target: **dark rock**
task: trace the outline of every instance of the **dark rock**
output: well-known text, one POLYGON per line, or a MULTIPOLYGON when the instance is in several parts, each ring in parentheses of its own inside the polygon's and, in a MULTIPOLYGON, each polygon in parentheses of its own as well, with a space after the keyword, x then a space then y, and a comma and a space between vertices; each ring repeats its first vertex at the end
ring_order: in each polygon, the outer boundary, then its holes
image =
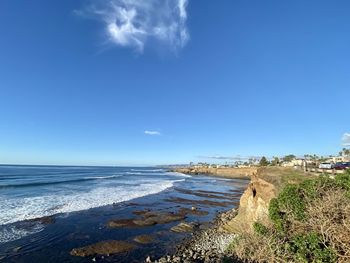
POLYGON ((211 227, 211 223, 209 222, 202 222, 199 227, 200 230, 205 230, 210 228, 211 227))
POLYGON ((115 220, 112 220, 107 223, 107 226, 111 228, 126 227, 134 227, 139 226, 134 223, 134 219, 119 219, 115 220))
POLYGON ((152 236, 148 235, 138 235, 140 236, 136 236, 134 239, 135 242, 142 244, 148 244, 153 242, 154 240, 154 238, 152 236))
POLYGON ((107 255, 120 253, 129 251, 133 250, 136 246, 127 242, 121 241, 111 240, 109 241, 104 241, 100 242, 87 246, 79 248, 76 248, 72 249, 70 253, 72 256, 76 256, 83 257, 95 255, 107 255))
POLYGON ((171 228, 171 231, 179 233, 188 232, 193 232, 196 226, 198 226, 198 225, 194 223, 190 223, 182 222, 181 223, 171 228))
POLYGON ((144 213, 143 218, 133 220, 133 223, 140 226, 149 226, 157 224, 164 224, 169 223, 175 221, 183 220, 186 216, 182 214, 166 213, 154 212, 149 212, 145 214, 144 213))
POLYGON ((133 223, 138 226, 148 226, 155 225, 156 223, 156 221, 154 219, 150 218, 140 218, 142 219, 137 219, 133 220, 133 223))
POLYGON ((200 210, 195 208, 195 209, 191 209, 193 208, 194 208, 193 206, 190 210, 189 208, 180 208, 178 213, 181 214, 187 215, 188 214, 200 216, 204 216, 209 214, 209 212, 208 211, 200 210))
POLYGON ((43 216, 45 217, 36 218, 27 220, 24 222, 38 222, 45 225, 52 224, 56 221, 55 220, 54 216, 43 216))

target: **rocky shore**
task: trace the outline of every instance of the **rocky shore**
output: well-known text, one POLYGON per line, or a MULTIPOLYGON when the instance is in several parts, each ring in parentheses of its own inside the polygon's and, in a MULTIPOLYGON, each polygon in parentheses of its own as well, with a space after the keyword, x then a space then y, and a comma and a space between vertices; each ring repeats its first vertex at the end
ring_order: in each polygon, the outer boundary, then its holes
POLYGON ((24 229, 30 229, 37 226, 44 230, 26 238, 0 246, 0 255, 1 261, 5 263, 24 262, 47 262, 51 261, 64 262, 115 262, 136 263, 148 261, 171 262, 216 262, 225 257, 225 249, 232 241, 235 235, 218 231, 221 226, 232 219, 236 212, 230 211, 219 216, 218 214, 237 207, 243 192, 249 182, 249 178, 229 180, 222 178, 215 178, 204 175, 185 177, 187 180, 180 180, 167 190, 153 195, 148 195, 125 202, 117 203, 67 215, 57 215, 29 220, 17 224, 24 229), (34 247, 33 252, 27 253, 26 248, 29 244, 34 247))
POLYGON ((192 166, 194 167, 186 167, 173 169, 172 171, 186 174, 195 175, 203 174, 220 177, 229 178, 248 178, 258 173, 258 169, 257 167, 253 167, 231 168, 225 168, 203 167, 198 167, 192 166))
POLYGON ((235 256, 227 252, 227 248, 234 240, 237 234, 221 231, 222 227, 232 220, 237 214, 237 210, 233 209, 223 213, 218 214, 211 226, 205 226, 201 225, 196 228, 192 228, 193 232, 191 237, 185 240, 176 248, 176 252, 171 255, 166 255, 158 259, 153 259, 149 257, 145 258, 145 262, 158 263, 174 262, 175 263, 198 263, 225 262, 240 262, 235 256))
POLYGON ((176 252, 172 255, 167 255, 158 259, 146 258, 145 262, 163 263, 168 262, 184 263, 235 262, 242 262, 227 250, 228 246, 234 241, 238 234, 251 231, 254 221, 267 222, 268 208, 270 200, 276 196, 283 180, 288 181, 295 181, 296 175, 303 176, 290 169, 280 168, 243 168, 245 169, 235 168, 218 169, 212 168, 180 168, 175 171, 190 174, 199 174, 206 173, 212 175, 220 176, 225 175, 225 177, 236 178, 244 176, 250 178, 250 182, 240 199, 239 208, 228 211, 217 215, 212 226, 205 228, 201 228, 194 230, 192 236, 177 247, 176 252))
MULTIPOLYGON (((96 243, 86 242, 86 245, 73 248, 70 252, 70 256, 90 258, 97 262, 105 260, 111 256, 116 257, 132 253, 136 254, 148 247, 154 247, 142 257, 128 262, 220 262, 225 258, 227 262, 239 262, 227 259, 226 249, 233 241, 235 234, 223 231, 223 226, 228 224, 237 214, 236 210, 231 207, 237 207, 241 195, 247 184, 246 180, 231 181, 223 179, 222 183, 226 191, 220 192, 220 188, 211 187, 206 190, 202 189, 192 189, 187 189, 178 187, 174 188, 175 193, 162 199, 169 205, 162 208, 156 208, 148 206, 138 209, 131 209, 129 216, 116 217, 105 222, 104 227, 108 232, 112 232, 125 229, 138 231, 137 235, 131 235, 126 239, 115 238, 110 239, 106 238, 96 243), (173 237, 178 240, 162 252, 153 250, 165 236, 173 237), (232 185, 233 189, 227 189, 228 185, 232 185), (158 231, 148 231, 154 227, 158 231), (243 188, 234 188, 239 186, 243 188)), ((115 262, 127 262, 123 259, 115 262)), ((139 207, 138 203, 131 206, 139 207)), ((207 177, 205 180, 214 180, 207 177)))
MULTIPOLYGON (((209 213, 201 208, 206 207, 228 207, 234 204, 231 200, 237 200, 238 196, 231 192, 223 193, 214 191, 192 190, 176 188, 177 193, 189 196, 193 196, 197 198, 189 198, 179 197, 165 199, 169 202, 177 204, 181 207, 174 211, 157 211, 149 209, 132 211, 136 218, 110 220, 107 224, 108 228, 115 228, 126 227, 131 228, 165 224, 176 222, 169 230, 174 233, 191 233, 173 249, 171 254, 156 256, 149 255, 144 258, 143 262, 158 263, 172 262, 181 263, 241 262, 236 256, 229 252, 228 248, 239 234, 250 232, 255 221, 267 222, 269 201, 277 195, 279 186, 283 180, 295 180, 295 171, 284 169, 244 169, 245 173, 242 177, 242 169, 227 169, 226 174, 235 177, 250 178, 250 182, 240 199, 238 209, 232 209, 225 212, 218 213, 212 222, 200 222, 193 218, 189 220, 188 216, 204 216, 209 213), (191 207, 182 207, 187 205, 191 207)), ((77 256, 99 254, 106 254, 106 247, 113 253, 119 253, 119 251, 127 251, 134 248, 131 244, 110 241, 72 250, 71 254, 77 256)), ((134 238, 135 242, 139 244, 153 243, 153 236, 142 235, 134 238)), ((200 173, 204 171, 175 170, 184 173, 200 173)))

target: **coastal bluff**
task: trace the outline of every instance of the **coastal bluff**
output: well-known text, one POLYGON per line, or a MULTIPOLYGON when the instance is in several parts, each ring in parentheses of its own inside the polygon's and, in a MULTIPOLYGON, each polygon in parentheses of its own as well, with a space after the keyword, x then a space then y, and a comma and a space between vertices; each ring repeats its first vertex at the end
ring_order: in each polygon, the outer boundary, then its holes
POLYGON ((232 168, 223 168, 203 167, 187 167, 183 168, 177 168, 172 171, 176 172, 193 175, 206 174, 213 176, 216 176, 230 178, 241 178, 250 177, 257 174, 258 171, 258 167, 254 167, 232 168))
MULTIPOLYGON (((153 263, 166 262, 244 262, 238 253, 232 250, 232 244, 236 245, 238 240, 242 237, 246 237, 243 248, 258 250, 256 246, 251 248, 251 240, 246 238, 255 234, 254 223, 257 222, 264 226, 272 225, 269 216, 269 206, 272 199, 278 197, 278 195, 287 184, 298 184, 308 179, 317 178, 317 176, 311 173, 305 172, 301 169, 297 169, 289 167, 268 166, 265 167, 225 168, 193 167, 183 167, 171 170, 172 171, 195 175, 205 175, 235 179, 238 181, 246 181, 245 185, 246 189, 241 196, 238 208, 229 210, 223 213, 218 214, 211 227, 200 229, 194 232, 191 238, 187 240, 179 246, 174 254, 170 256, 168 255, 154 261, 149 258, 147 262, 153 263)), ((224 201, 219 201, 214 205, 218 205, 224 201)), ((275 262, 273 261, 263 261, 266 262, 275 262)))
POLYGON ((297 183, 308 178, 312 178, 312 175, 296 169, 283 167, 255 167, 233 168, 227 168, 190 167, 186 168, 179 168, 174 171, 194 175, 199 174, 207 174, 213 176, 217 176, 229 178, 250 178, 250 182, 241 197, 237 215, 232 219, 226 222, 220 226, 220 230, 225 232, 236 233, 247 232, 252 231, 253 223, 256 222, 267 224, 269 223, 268 210, 270 201, 277 196, 283 185, 287 183, 297 183))
POLYGON ((251 231, 253 226, 253 222, 259 222, 265 224, 269 224, 268 212, 269 204, 272 198, 275 198, 277 194, 277 190, 275 185, 264 180, 255 175, 251 179, 251 181, 247 188, 244 192, 240 200, 237 216, 232 219, 221 226, 220 230, 228 232, 238 233, 251 231))
POLYGON ((228 178, 250 178, 250 182, 241 197, 237 215, 231 220, 226 222, 220 226, 220 230, 225 232, 238 233, 244 231, 251 231, 254 222, 268 223, 268 209, 270 201, 272 198, 276 197, 279 183, 276 184, 276 178, 279 178, 283 173, 285 169, 278 169, 278 171, 273 171, 269 169, 258 167, 230 168, 220 168, 198 167, 189 167, 187 168, 179 168, 175 170, 177 172, 196 175, 197 174, 207 174, 213 176, 218 176, 228 178))

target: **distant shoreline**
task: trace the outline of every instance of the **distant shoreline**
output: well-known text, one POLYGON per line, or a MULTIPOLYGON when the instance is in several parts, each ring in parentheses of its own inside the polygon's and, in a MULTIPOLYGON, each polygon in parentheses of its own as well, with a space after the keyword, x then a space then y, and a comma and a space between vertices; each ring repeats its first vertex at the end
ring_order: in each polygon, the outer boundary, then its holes
POLYGON ((254 174, 255 176, 258 172, 259 167, 253 167, 231 168, 222 168, 202 167, 178 167, 180 168, 170 169, 170 171, 182 173, 192 175, 200 175, 204 174, 216 177, 221 177, 233 179, 250 179, 254 174))

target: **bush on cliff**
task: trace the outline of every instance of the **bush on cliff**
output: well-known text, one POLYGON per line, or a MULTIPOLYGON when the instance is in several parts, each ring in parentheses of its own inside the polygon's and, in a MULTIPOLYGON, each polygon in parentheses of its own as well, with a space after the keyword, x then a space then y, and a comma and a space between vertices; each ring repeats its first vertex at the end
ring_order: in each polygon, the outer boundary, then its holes
POLYGON ((259 164, 259 166, 268 166, 270 164, 266 157, 264 156, 260 159, 259 164))
POLYGON ((327 176, 321 176, 317 179, 309 180, 294 185, 290 184, 284 187, 277 198, 271 200, 269 207, 269 211, 270 225, 264 225, 258 222, 253 225, 254 232, 241 235, 230 248, 242 259, 257 262, 350 262, 350 170, 347 174, 337 175, 333 180, 327 176))

